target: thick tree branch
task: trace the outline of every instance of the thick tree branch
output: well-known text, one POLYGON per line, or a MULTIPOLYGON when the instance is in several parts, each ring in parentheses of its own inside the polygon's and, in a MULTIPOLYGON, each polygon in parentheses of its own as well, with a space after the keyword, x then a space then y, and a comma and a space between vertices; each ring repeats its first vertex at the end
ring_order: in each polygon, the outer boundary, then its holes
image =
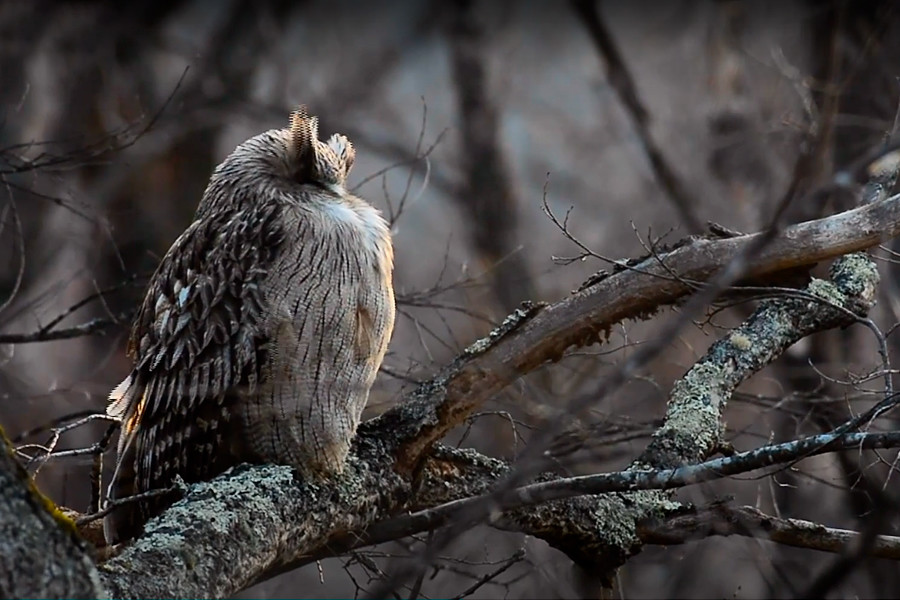
POLYGON ((648 468, 667 468, 703 460, 719 447, 722 413, 732 393, 740 383, 770 363, 792 345, 812 333, 838 327, 845 327, 864 317, 874 303, 879 276, 874 264, 865 254, 852 254, 836 260, 831 269, 832 282, 813 280, 799 297, 765 302, 740 326, 712 345, 705 355, 675 385, 670 395, 665 422, 653 435, 653 440, 635 464, 648 468))
MULTIPOLYGON (((191 486, 186 498, 149 523, 143 536, 100 567, 102 581, 113 596, 228 596, 263 578, 319 557, 440 525, 454 514, 455 502, 486 503, 494 510, 494 525, 541 537, 582 565, 608 573, 640 548, 639 523, 681 508, 659 491, 842 448, 900 444, 900 435, 845 433, 833 439, 810 439, 710 462, 659 471, 636 468, 623 472, 560 480, 549 476, 500 496, 490 493, 509 476, 510 466, 471 452, 432 447, 435 440, 501 387, 546 361, 558 358, 569 346, 589 344, 612 323, 688 293, 692 284, 671 277, 672 271, 696 281, 707 277, 758 236, 744 236, 725 240, 698 240, 612 275, 568 299, 544 309, 523 309, 487 338, 475 344, 433 381, 417 389, 408 401, 360 428, 345 474, 330 481, 299 482, 288 467, 240 467, 211 482, 191 486), (406 517, 391 518, 409 510, 418 511, 406 517)), ((900 202, 895 198, 823 220, 788 228, 769 245, 751 267, 752 276, 803 265, 873 243, 900 230, 900 202)), ((851 324, 867 306, 877 276, 859 257, 848 257, 839 264, 857 264, 856 277, 845 277, 835 270, 835 285, 813 281, 806 297, 775 300, 759 309, 780 314, 804 313, 770 328, 797 328, 796 339, 822 328, 851 324)), ((696 384, 705 376, 711 379, 682 400, 674 395, 667 416, 667 431, 679 424, 676 414, 684 402, 705 404, 702 390, 718 389, 717 416, 734 387, 773 358, 791 342, 783 335, 743 333, 751 343, 736 342, 733 335, 712 348, 706 360, 733 362, 725 384, 712 384, 721 371, 700 368, 696 384)), ((677 444, 665 460, 680 465, 698 456, 698 452, 679 457, 677 444)), ((701 456, 715 447, 714 436, 702 444, 701 456)))
MULTIPOLYGON (((114 597, 227 596, 261 580, 322 557, 432 529, 446 522, 449 507, 488 490, 508 475, 509 467, 502 462, 467 451, 438 447, 423 466, 423 474, 416 485, 400 476, 385 476, 381 469, 390 467, 390 457, 376 440, 363 439, 355 448, 345 474, 329 482, 307 483, 296 480, 290 468, 281 466, 242 467, 210 482, 192 486, 184 499, 148 524, 145 534, 117 556, 100 566, 103 581, 114 597), (403 509, 448 500, 452 502, 405 517, 385 521, 403 509)), ((669 489, 834 450, 867 447, 900 446, 900 434, 844 434, 841 445, 828 448, 815 439, 788 452, 779 447, 773 459, 766 448, 756 450, 752 461, 743 456, 723 460, 728 468, 718 469, 721 460, 683 469, 681 477, 673 473, 624 471, 596 476, 590 480, 557 479, 527 486, 528 495, 516 489, 495 505, 494 527, 527 533, 546 540, 586 568, 615 567, 641 547, 640 524, 652 518, 665 519, 668 514, 683 514, 683 507, 651 492, 632 492, 643 489, 669 489), (623 491, 631 493, 582 494, 623 491)))
MULTIPOLYGON (((681 509, 659 491, 795 460, 821 452, 864 446, 900 445, 900 434, 836 434, 831 438, 811 438, 704 463, 665 470, 632 469, 621 472, 566 479, 549 478, 497 496, 490 491, 508 476, 510 467, 472 452, 436 448, 430 451, 414 479, 393 470, 397 447, 409 436, 410 406, 402 406, 362 427, 344 475, 328 482, 298 482, 285 467, 245 467, 212 482, 191 487, 188 497, 149 524, 144 536, 100 568, 114 595, 132 596, 165 595, 173 588, 186 595, 228 595, 258 580, 319 557, 343 552, 355 547, 396 538, 444 525, 464 507, 481 503, 498 512, 494 525, 542 537, 584 566, 610 571, 639 549, 638 523, 681 509), (413 514, 390 519, 399 512, 417 509, 413 514), (200 553, 194 541, 198 539, 206 540, 200 553), (172 573, 165 583, 157 573, 172 573)), ((866 309, 878 275, 862 257, 846 257, 835 268, 836 285, 814 280, 808 298, 775 300, 760 307, 759 315, 805 313, 779 326, 798 329, 797 338, 816 330, 851 323, 857 318, 849 308, 866 309), (851 269, 855 275, 845 275, 844 267, 851 269)), ((736 386, 787 346, 784 336, 770 334, 749 345, 731 342, 726 350, 714 345, 709 354, 735 366, 727 385, 736 386), (737 360, 737 353, 750 352, 757 360, 737 360)), ((762 324, 761 316, 742 333, 756 340, 751 329, 762 324)), ((679 402, 673 400, 668 416, 671 425, 679 402)), ((721 375, 717 371, 705 370, 710 384, 721 375)))
POLYGON ((507 510, 530 506, 581 495, 591 495, 642 490, 670 490, 740 474, 772 466, 790 463, 814 456, 838 451, 879 449, 900 447, 900 432, 862 433, 821 434, 779 444, 765 446, 731 456, 671 469, 653 470, 630 470, 549 480, 516 488, 502 494, 467 498, 402 517, 403 521, 417 525, 410 529, 425 530, 446 524, 457 514, 476 504, 489 502, 494 510, 507 510))
MULTIPOLYGON (((586 500, 595 514, 616 515, 589 537, 569 535, 574 527, 557 522, 557 530, 568 534, 546 541, 567 552, 572 559, 606 577, 640 546, 634 535, 635 521, 675 507, 666 494, 646 490, 665 490, 770 465, 773 454, 785 462, 832 449, 837 445, 863 443, 862 439, 838 436, 810 438, 782 446, 761 449, 719 461, 694 465, 688 464, 704 458, 719 445, 720 414, 735 388, 799 339, 817 331, 850 324, 865 315, 873 302, 879 273, 865 255, 850 255, 837 260, 832 269, 833 283, 814 279, 801 297, 766 302, 737 330, 711 347, 704 358, 677 383, 671 395, 665 423, 648 448, 628 471, 539 482, 518 488, 508 480, 486 494, 468 497, 400 517, 386 528, 397 530, 425 530, 456 522, 477 521, 492 512, 515 509, 579 495, 645 490, 643 493, 586 500)), ((900 435, 885 439, 865 438, 865 443, 894 445, 900 441, 900 435)))
MULTIPOLYGON (((713 536, 726 536, 735 535, 766 539, 785 545, 834 553, 843 552, 848 545, 859 539, 861 534, 855 531, 828 527, 822 524, 799 519, 786 519, 766 514, 753 507, 747 506, 734 507, 725 505, 714 505, 641 523, 637 533, 644 544, 676 545, 713 536)), ((900 561, 900 536, 880 535, 866 552, 868 556, 900 561)))
MULTIPOLYGON (((401 407, 381 417, 394 421, 401 442, 398 469, 411 473, 428 447, 466 419, 479 406, 515 380, 548 362, 559 360, 568 349, 601 342, 614 324, 630 318, 642 318, 694 291, 698 282, 704 282, 765 233, 758 233, 725 239, 696 239, 671 251, 660 253, 602 279, 570 297, 542 309, 520 310, 503 333, 477 342, 437 377, 416 390, 401 407)), ((746 274, 746 278, 756 278, 787 270, 811 266, 819 262, 871 247, 900 234, 900 195, 833 216, 787 227, 754 256, 746 274)))

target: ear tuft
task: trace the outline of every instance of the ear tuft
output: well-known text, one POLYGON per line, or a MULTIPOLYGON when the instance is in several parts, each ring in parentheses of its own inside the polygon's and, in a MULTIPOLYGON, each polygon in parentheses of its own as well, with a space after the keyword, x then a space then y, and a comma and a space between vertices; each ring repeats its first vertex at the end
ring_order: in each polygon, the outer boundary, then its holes
POLYGON ((302 105, 291 114, 289 133, 288 150, 293 161, 293 173, 299 183, 317 183, 329 185, 343 186, 355 159, 355 150, 352 144, 345 136, 338 134, 332 135, 326 143, 318 139, 318 118, 309 115, 306 105, 302 105))
POLYGON ((346 136, 339 134, 333 134, 329 139, 327 143, 334 153, 342 176, 341 179, 346 179, 355 161, 355 148, 346 136))
POLYGON ((306 105, 301 105, 297 110, 291 113, 290 121, 291 149, 293 154, 297 159, 302 170, 307 170, 315 163, 316 145, 318 138, 318 119, 309 115, 306 105))

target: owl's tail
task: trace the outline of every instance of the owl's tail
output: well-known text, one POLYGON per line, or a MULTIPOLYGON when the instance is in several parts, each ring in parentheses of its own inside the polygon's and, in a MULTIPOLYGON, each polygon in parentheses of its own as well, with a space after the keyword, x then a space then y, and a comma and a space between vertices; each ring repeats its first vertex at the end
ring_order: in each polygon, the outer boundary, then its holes
MULTIPOLYGON (((140 533, 142 525, 139 505, 136 501, 115 507, 104 517, 103 524, 104 536, 108 544, 112 545, 136 537, 140 533)), ((115 469, 115 473, 106 490, 106 501, 127 498, 134 495, 136 491, 136 444, 132 443, 126 445, 124 452, 120 451, 115 469)), ((125 436, 124 432, 120 432, 120 436, 125 436)))
MULTIPOLYGON (((115 470, 106 490, 106 502, 131 496, 136 492, 135 428, 140 417, 143 401, 136 384, 134 373, 116 387, 109 395, 110 402, 106 411, 109 416, 119 419, 122 423, 120 431, 115 470)), ((140 526, 137 503, 131 503, 114 508, 104 519, 103 525, 105 538, 109 545, 134 537, 139 531, 140 526)))

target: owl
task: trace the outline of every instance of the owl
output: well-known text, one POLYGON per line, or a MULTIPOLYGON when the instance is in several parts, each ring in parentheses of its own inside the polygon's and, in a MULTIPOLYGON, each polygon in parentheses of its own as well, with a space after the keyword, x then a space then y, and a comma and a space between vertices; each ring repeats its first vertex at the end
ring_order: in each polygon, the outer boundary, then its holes
POLYGON ((140 500, 118 504, 105 519, 104 530, 110 544, 138 535, 145 521, 172 502, 172 495, 144 493, 171 487, 177 476, 189 483, 208 479, 241 462, 291 465, 307 476, 326 476, 341 472, 393 329, 395 306, 392 286, 393 252, 389 227, 377 209, 345 188, 356 152, 347 137, 335 134, 325 142, 318 140, 318 122, 301 107, 286 128, 267 131, 242 143, 214 170, 191 224, 173 243, 151 279, 131 331, 128 350, 134 369, 111 393, 107 413, 121 422, 116 464, 106 497, 114 500, 144 494, 140 500))

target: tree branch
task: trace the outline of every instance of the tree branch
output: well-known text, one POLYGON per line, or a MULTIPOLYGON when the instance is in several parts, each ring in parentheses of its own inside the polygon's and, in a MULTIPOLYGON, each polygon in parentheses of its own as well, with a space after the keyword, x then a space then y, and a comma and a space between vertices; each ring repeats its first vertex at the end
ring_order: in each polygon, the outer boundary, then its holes
POLYGON ((864 254, 852 254, 836 259, 831 270, 832 282, 812 279, 805 292, 794 298, 785 298, 764 302, 747 320, 725 337, 714 343, 703 357, 675 385, 670 394, 665 422, 654 434, 652 442, 635 463, 645 468, 668 468, 705 459, 720 446, 720 421, 726 404, 739 384, 771 362, 797 341, 815 332, 849 325, 864 317, 875 301, 879 275, 874 263, 864 254))
MULTIPOLYGON (((836 449, 862 446, 900 445, 900 434, 837 434, 763 448, 724 459, 663 470, 633 470, 565 479, 544 476, 542 480, 498 496, 489 492, 510 473, 509 465, 470 452, 438 447, 430 450, 414 478, 394 470, 395 454, 416 424, 406 404, 361 427, 345 474, 328 482, 299 482, 286 467, 242 467, 214 481, 193 486, 185 499, 148 524, 144 536, 101 567, 105 582, 116 596, 166 595, 170 589, 186 595, 229 595, 252 583, 320 557, 438 527, 460 513, 461 508, 484 503, 496 514, 493 525, 542 537, 580 564, 610 572, 641 547, 637 525, 648 518, 681 508, 659 491, 785 462, 836 449), (391 519, 391 515, 419 508, 412 514, 391 519), (203 553, 196 551, 196 539, 204 539, 203 553), (169 574, 163 582, 158 573, 169 574)), ((808 298, 775 300, 761 306, 744 335, 763 322, 762 316, 802 312, 815 317, 798 316, 780 326, 797 328, 796 339, 815 330, 854 322, 856 314, 840 307, 867 308, 878 274, 861 257, 846 257, 834 269, 836 284, 813 281, 808 298), (844 270, 855 263, 854 276, 846 275, 844 270)), ((758 337, 758 348, 731 342, 726 350, 715 344, 709 355, 735 365, 735 375, 726 380, 733 387, 761 367, 760 361, 772 359, 787 346, 785 338, 775 334, 758 337), (759 360, 736 360, 737 353, 749 352, 759 360)), ((669 411, 670 426, 679 404, 674 400, 669 411)), ((498 345, 513 331, 495 335, 498 345)), ((707 369, 711 381, 720 375, 707 369)))
POLYGON ((129 315, 119 315, 116 320, 101 318, 92 319, 84 323, 67 328, 51 330, 41 330, 25 333, 0 334, 0 343, 7 344, 19 344, 52 341, 77 338, 96 333, 104 334, 110 327, 121 326, 122 322, 128 322, 129 315))
MULTIPOLYGON (((862 255, 849 255, 836 261, 832 269, 834 283, 813 280, 801 298, 780 299, 763 303, 747 321, 730 336, 716 343, 672 390, 665 423, 648 448, 628 471, 538 482, 520 488, 510 479, 488 493, 467 497, 397 518, 387 529, 418 531, 442 526, 451 522, 465 524, 480 520, 493 512, 516 509, 579 495, 645 490, 640 494, 631 493, 624 497, 608 496, 587 501, 595 514, 616 515, 587 536, 579 536, 575 545, 568 534, 547 540, 550 544, 564 550, 576 562, 609 579, 611 572, 640 547, 634 533, 635 521, 677 506, 663 493, 648 491, 670 489, 771 465, 771 456, 778 455, 779 463, 834 449, 836 445, 860 443, 864 440, 835 433, 828 437, 810 438, 786 445, 769 447, 717 461, 695 465, 680 466, 703 459, 719 445, 720 414, 735 388, 799 339, 814 332, 850 324, 865 315, 873 302, 879 274, 869 259, 862 255)), ((885 439, 866 438, 864 443, 893 445, 900 442, 900 435, 885 439)), ((560 532, 572 532, 573 526, 556 521, 560 532)))
MULTIPOLYGON (((494 392, 545 361, 559 358, 569 346, 594 342, 606 326, 654 305, 673 301, 695 287, 670 273, 701 281, 758 236, 745 236, 724 240, 697 240, 614 274, 551 307, 521 309, 488 337, 472 346, 434 380, 418 388, 406 402, 361 427, 344 474, 328 481, 299 481, 287 466, 241 466, 212 481, 188 487, 186 497, 147 525, 143 536, 99 567, 103 583, 113 596, 228 596, 264 578, 314 559, 439 525, 456 510, 454 502, 487 502, 493 525, 541 537, 579 563, 607 575, 641 547, 637 524, 681 508, 660 491, 842 448, 900 444, 900 434, 835 433, 833 438, 811 438, 695 465, 659 470, 641 469, 561 480, 548 475, 498 497, 490 492, 510 474, 509 465, 471 452, 435 447, 434 442, 494 392), (392 518, 412 509, 412 516, 392 518)), ((784 230, 752 264, 751 276, 794 267, 877 242, 900 229, 900 200, 895 199, 784 230)), ((771 301, 758 310, 768 315, 804 313, 770 328, 796 329, 796 339, 819 329, 853 323, 868 305, 878 274, 858 257, 846 257, 834 268, 835 285, 815 280, 804 297, 771 301), (854 276, 841 276, 843 266, 855 264, 854 276)), ((790 344, 786 336, 742 331, 753 343, 736 343, 734 335, 712 347, 708 358, 734 363, 716 410, 724 406, 724 395, 790 344)), ((673 395, 665 426, 672 428, 683 401, 673 395)), ((690 402, 701 401, 707 385, 693 388, 690 402)), ((701 369, 697 379, 719 377, 717 370, 701 369)), ((713 437, 701 447, 715 448, 713 437)))
MULTIPOLYGON (((725 536, 736 535, 766 539, 784 545, 833 553, 840 553, 850 544, 858 540, 861 534, 856 531, 828 527, 822 524, 799 519, 786 519, 766 514, 756 508, 748 506, 733 507, 725 505, 714 505, 679 514, 673 514, 661 519, 650 520, 639 525, 638 534, 644 544, 676 545, 713 536, 725 536)), ((879 535, 866 554, 871 557, 900 560, 900 536, 879 535)))
MULTIPOLYGON (((572 347, 578 348, 600 342, 615 324, 630 318, 642 318, 694 291, 698 284, 708 279, 765 233, 758 233, 725 239, 700 238, 667 252, 662 252, 606 277, 568 298, 541 309, 521 309, 509 317, 502 331, 476 343, 434 379, 415 390, 398 410, 392 411, 380 418, 395 420, 401 443, 397 467, 403 472, 411 473, 427 448, 468 417, 472 411, 514 381, 544 364, 557 361, 572 347)), ((868 248, 900 234, 900 195, 826 218, 790 226, 775 236, 753 259, 747 270, 746 278, 757 278, 792 269, 812 266, 821 261, 868 248)))
MULTIPOLYGON (((240 467, 208 483, 192 485, 185 498, 147 525, 145 534, 122 552, 99 567, 104 584, 114 597, 229 596, 253 584, 323 557, 433 529, 445 523, 452 507, 478 497, 507 476, 510 466, 470 451, 436 447, 417 483, 390 473, 390 458, 377 437, 359 440, 343 475, 327 482, 299 482, 287 466, 240 467), (450 501, 403 518, 389 519, 391 515, 408 508, 450 501)), ((624 471, 583 478, 555 479, 516 490, 493 506, 497 514, 491 524, 502 529, 523 532, 543 539, 586 568, 614 568, 641 548, 640 524, 672 513, 683 514, 683 506, 652 494, 633 490, 669 489, 830 451, 863 447, 900 447, 900 433, 882 434, 845 434, 839 447, 828 448, 819 443, 800 445, 791 452, 767 447, 754 451, 752 461, 742 455, 725 461, 727 468, 719 470, 720 460, 686 468, 682 473, 624 471)))

